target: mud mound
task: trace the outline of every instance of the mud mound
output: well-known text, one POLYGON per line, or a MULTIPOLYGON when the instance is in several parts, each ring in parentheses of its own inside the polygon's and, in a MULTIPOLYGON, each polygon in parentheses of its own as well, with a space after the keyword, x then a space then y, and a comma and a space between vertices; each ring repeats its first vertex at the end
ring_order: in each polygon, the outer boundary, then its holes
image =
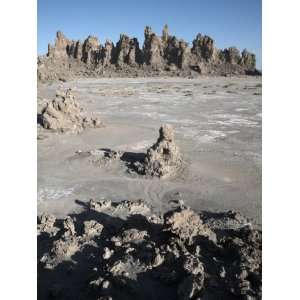
POLYGON ((71 92, 71 89, 69 89, 65 92, 57 92, 55 99, 51 101, 46 103, 45 107, 42 110, 39 120, 40 124, 46 129, 49 129, 54 131, 65 132, 79 133, 86 128, 96 128, 103 127, 103 123, 99 119, 85 116, 82 115, 82 109, 79 104, 75 99, 71 92))
POLYGON ((135 173, 149 177, 167 178, 176 175, 182 165, 182 156, 177 146, 174 141, 174 128, 167 124, 160 127, 158 140, 148 149, 146 153, 138 153, 122 151, 117 151, 110 149, 99 149, 83 152, 79 150, 76 154, 77 159, 86 158, 93 164, 99 166, 105 166, 115 162, 125 165, 126 169, 128 173, 135 173))
POLYGON ((156 143, 151 147, 147 151, 144 163, 144 169, 143 171, 145 175, 155 176, 160 177, 168 177, 174 175, 180 167, 182 162, 182 156, 179 150, 174 141, 174 130, 172 126, 167 124, 162 126, 159 130, 159 137, 156 143))
POLYGON ((43 215, 39 218, 38 231, 38 299, 46 299, 50 296, 59 299, 201 299, 261 299, 261 232, 252 228, 247 219, 235 212, 215 213, 203 212, 199 214, 182 205, 162 216, 153 213, 142 200, 117 203, 105 200, 97 201, 91 200, 89 204, 82 203, 86 208, 82 213, 69 216, 64 220, 57 220, 53 216, 43 215))

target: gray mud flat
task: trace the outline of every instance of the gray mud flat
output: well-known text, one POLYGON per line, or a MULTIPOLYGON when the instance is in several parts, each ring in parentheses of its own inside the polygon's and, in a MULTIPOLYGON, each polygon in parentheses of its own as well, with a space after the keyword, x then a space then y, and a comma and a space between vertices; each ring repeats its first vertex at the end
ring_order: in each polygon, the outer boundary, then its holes
POLYGON ((255 224, 261 225, 261 77, 202 77, 197 79, 168 78, 104 79, 84 79, 61 83, 43 84, 38 87, 38 110, 46 99, 53 99, 57 88, 70 88, 78 101, 86 112, 91 112, 105 123, 106 128, 88 129, 76 135, 53 133, 39 128, 38 151, 38 212, 52 213, 59 218, 71 213, 79 213, 82 209, 75 200, 86 202, 91 198, 98 199, 109 199, 113 201, 144 199, 156 212, 166 212, 169 208, 169 201, 181 198, 185 200, 185 204, 197 211, 208 210, 212 211, 237 210, 253 220, 255 224), (175 141, 183 154, 184 166, 176 177, 168 179, 151 179, 128 173, 123 165, 113 162, 106 165, 98 165, 91 163, 87 157, 81 156, 75 153, 101 149, 109 149, 125 151, 135 154, 143 153, 156 141, 159 127, 167 122, 175 128, 175 141))

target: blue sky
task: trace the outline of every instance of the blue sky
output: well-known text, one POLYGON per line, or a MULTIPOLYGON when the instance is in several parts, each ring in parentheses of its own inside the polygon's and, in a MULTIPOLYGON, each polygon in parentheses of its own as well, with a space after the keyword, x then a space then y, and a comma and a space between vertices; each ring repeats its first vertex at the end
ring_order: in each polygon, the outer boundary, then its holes
POLYGON ((43 54, 47 52, 47 45, 54 42, 56 30, 61 30, 68 38, 84 40, 89 35, 96 35, 102 44, 108 37, 115 43, 118 39, 121 32, 133 37, 137 37, 141 47, 144 39, 143 32, 145 25, 150 25, 155 33, 160 34, 164 24, 168 24, 170 33, 191 43, 197 33, 207 34, 213 38, 218 48, 225 48, 231 46, 236 46, 241 50, 245 48, 257 55, 257 67, 261 69, 261 0, 147 0, 115 0, 111 1, 93 0, 38 0, 38 54, 43 54))

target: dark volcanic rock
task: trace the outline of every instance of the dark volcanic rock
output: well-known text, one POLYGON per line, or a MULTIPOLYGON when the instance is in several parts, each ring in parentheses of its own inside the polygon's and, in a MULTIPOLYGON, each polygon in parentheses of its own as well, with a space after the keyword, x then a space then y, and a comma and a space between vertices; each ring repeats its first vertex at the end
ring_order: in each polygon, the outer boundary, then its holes
POLYGON ((145 40, 141 50, 137 38, 131 38, 124 34, 120 34, 120 38, 115 46, 110 40, 106 41, 104 46, 101 45, 97 37, 89 36, 84 42, 71 40, 67 39, 62 32, 58 31, 54 45, 48 45, 48 52, 46 56, 40 56, 38 59, 38 80, 42 81, 59 80, 59 78, 99 76, 125 76, 129 77, 144 76, 158 76, 162 75, 179 76, 194 76, 198 74, 212 74, 216 75, 239 74, 248 74, 257 75, 261 74, 255 69, 255 55, 244 49, 241 55, 237 48, 231 47, 223 50, 216 48, 214 40, 210 37, 199 33, 193 41, 191 49, 187 42, 172 35, 170 35, 168 26, 166 24, 162 31, 162 36, 156 35, 149 26, 145 27, 144 34, 145 40))
POLYGON ((178 39, 174 36, 170 36, 168 39, 165 50, 164 51, 164 56, 168 63, 169 64, 173 64, 178 65, 179 43, 178 39))

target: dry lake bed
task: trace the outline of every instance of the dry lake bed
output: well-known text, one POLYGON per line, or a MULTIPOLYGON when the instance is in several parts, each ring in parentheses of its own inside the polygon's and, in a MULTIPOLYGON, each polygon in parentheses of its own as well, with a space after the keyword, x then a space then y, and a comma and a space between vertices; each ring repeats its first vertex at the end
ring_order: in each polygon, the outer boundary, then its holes
POLYGON ((195 79, 169 78, 133 78, 129 79, 119 78, 84 79, 58 83, 39 85, 38 90, 38 111, 42 107, 43 103, 54 98, 56 90, 71 88, 76 99, 86 112, 92 113, 106 123, 104 128, 88 129, 76 135, 53 133, 39 128, 38 151, 38 213, 48 212, 60 217, 83 210, 78 201, 87 202, 90 198, 99 199, 108 199, 115 201, 143 199, 157 211, 164 211, 170 208, 170 200, 181 198, 189 206, 196 210, 210 210, 221 211, 234 209, 249 217, 257 224, 261 223, 261 77, 202 77, 195 79), (111 149, 139 153, 143 152, 157 140, 159 127, 166 122, 175 128, 175 140, 184 156, 184 166, 176 177, 169 179, 146 179, 141 176, 128 174, 123 166, 119 164, 96 165, 75 153, 102 149, 111 149))

